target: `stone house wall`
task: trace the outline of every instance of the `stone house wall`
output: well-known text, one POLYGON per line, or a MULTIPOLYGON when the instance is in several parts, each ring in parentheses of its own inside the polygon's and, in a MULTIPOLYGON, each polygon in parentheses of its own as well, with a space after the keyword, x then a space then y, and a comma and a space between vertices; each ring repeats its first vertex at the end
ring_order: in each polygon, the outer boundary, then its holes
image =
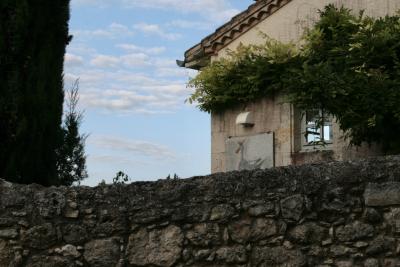
POLYGON ((181 180, 160 180, 156 182, 139 182, 128 185, 101 185, 95 188, 83 187, 44 188, 37 185, 16 185, 0 180, 0 266, 58 267, 83 266, 181 267, 185 266, 202 267, 222 266, 239 267, 299 267, 304 266, 335 267, 393 267, 400 266, 400 155, 353 162, 341 162, 285 167, 261 170, 224 173, 181 180))
MULTIPOLYGON (((269 132, 274 132, 275 138, 275 146, 274 150, 275 166, 282 166, 329 160, 341 160, 352 159, 380 154, 379 148, 366 146, 349 148, 348 143, 344 138, 337 124, 333 123, 334 143, 330 149, 331 153, 321 152, 306 152, 302 151, 300 138, 302 137, 299 112, 285 102, 279 97, 274 99, 263 100, 250 104, 246 107, 242 107, 217 114, 212 114, 212 136, 211 167, 213 173, 226 171, 225 163, 226 159, 225 143, 227 138, 245 135, 252 135, 269 132), (243 129, 235 124, 236 116, 243 110, 252 110, 256 117, 256 124, 254 128, 243 129)), ((267 34, 271 38, 284 42, 298 42, 306 28, 311 27, 319 18, 318 10, 322 10, 326 5, 332 3, 350 8, 357 13, 361 10, 365 10, 365 15, 376 17, 393 14, 400 9, 400 1, 395 0, 293 0, 266 19, 236 39, 213 56, 212 60, 226 57, 229 50, 234 51, 241 44, 261 44, 266 41, 259 32, 267 34)))

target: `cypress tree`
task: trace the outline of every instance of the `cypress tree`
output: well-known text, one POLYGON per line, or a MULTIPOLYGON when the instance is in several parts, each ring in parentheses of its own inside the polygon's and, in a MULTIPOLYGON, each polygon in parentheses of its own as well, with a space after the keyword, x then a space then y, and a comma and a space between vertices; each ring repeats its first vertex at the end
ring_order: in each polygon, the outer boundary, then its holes
POLYGON ((12 182, 25 183, 38 183, 44 185, 50 185, 59 183, 57 177, 57 148, 62 144, 62 131, 61 127, 63 107, 63 62, 66 46, 70 40, 68 33, 69 9, 69 0, 1 0, 0 5, 0 137, 0 176, 12 182))

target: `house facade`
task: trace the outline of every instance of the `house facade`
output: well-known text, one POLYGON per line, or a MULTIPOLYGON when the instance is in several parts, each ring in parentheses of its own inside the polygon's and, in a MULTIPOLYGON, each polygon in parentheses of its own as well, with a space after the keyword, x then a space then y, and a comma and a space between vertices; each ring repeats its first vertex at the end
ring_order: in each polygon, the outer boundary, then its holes
MULTIPOLYGON (((212 140, 211 149, 212 173, 236 170, 273 167, 334 160, 348 160, 381 154, 378 146, 363 145, 359 147, 349 145, 335 120, 317 110, 305 112, 298 110, 292 105, 284 101, 284 96, 277 96, 273 98, 264 98, 240 108, 230 109, 220 113, 211 114, 211 130, 212 140), (323 126, 317 127, 314 121, 324 116, 323 126)), ((233 18, 199 43, 185 52, 185 60, 179 63, 180 66, 199 70, 211 62, 227 56, 229 50, 235 50, 241 44, 261 44, 266 41, 259 32, 267 34, 271 38, 284 42, 297 42, 301 37, 305 28, 311 27, 319 18, 318 10, 322 10, 327 5, 332 3, 338 6, 344 6, 358 13, 362 9, 367 16, 378 17, 393 14, 400 9, 400 0, 258 0, 246 10, 233 18)))

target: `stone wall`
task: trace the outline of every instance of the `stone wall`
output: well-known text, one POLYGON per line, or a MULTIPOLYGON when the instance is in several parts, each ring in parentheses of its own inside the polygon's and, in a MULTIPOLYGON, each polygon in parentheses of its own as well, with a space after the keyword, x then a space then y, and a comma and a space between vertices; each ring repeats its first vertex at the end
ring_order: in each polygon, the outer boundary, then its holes
POLYGON ((395 156, 354 162, 331 163, 285 167, 267 170, 235 172, 181 180, 162 180, 155 182, 140 182, 129 185, 103 185, 95 188, 83 187, 44 188, 36 185, 27 186, 11 184, 0 180, 0 266, 145 266, 149 267, 194 266, 258 266, 262 267, 333 266, 400 266, 400 156, 395 156))

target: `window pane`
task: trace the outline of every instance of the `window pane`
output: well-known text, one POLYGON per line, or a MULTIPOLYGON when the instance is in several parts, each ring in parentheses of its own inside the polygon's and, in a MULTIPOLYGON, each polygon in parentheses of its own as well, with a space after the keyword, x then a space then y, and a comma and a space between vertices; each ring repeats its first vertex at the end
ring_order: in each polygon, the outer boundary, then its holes
POLYGON ((332 141, 333 139, 333 133, 332 126, 330 125, 325 125, 324 128, 324 141, 332 141))
POLYGON ((321 140, 320 137, 320 129, 318 128, 307 128, 306 131, 306 142, 308 143, 317 142, 321 140))

